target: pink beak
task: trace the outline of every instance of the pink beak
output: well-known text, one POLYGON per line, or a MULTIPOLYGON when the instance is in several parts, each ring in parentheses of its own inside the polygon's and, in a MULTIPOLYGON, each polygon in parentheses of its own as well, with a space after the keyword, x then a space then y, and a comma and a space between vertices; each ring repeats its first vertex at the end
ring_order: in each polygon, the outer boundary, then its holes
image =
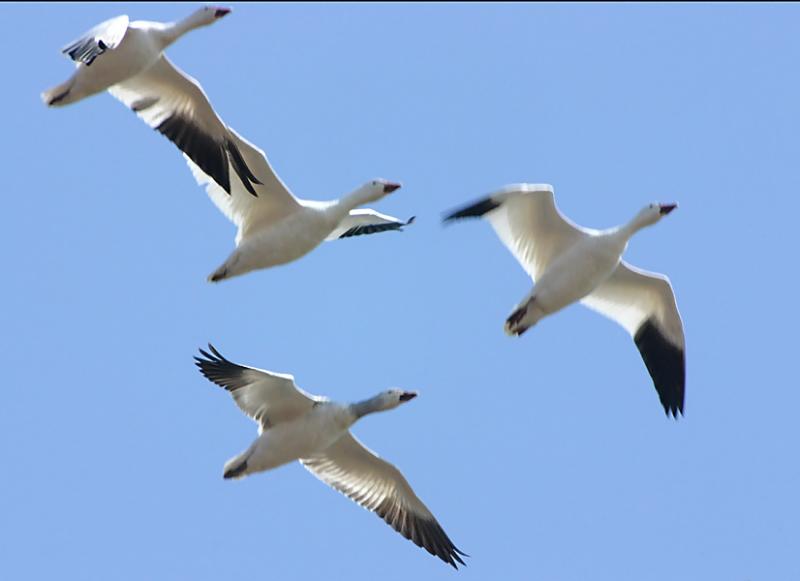
POLYGON ((389 182, 384 185, 384 193, 386 194, 391 193, 395 191, 401 187, 401 185, 402 184, 389 182))

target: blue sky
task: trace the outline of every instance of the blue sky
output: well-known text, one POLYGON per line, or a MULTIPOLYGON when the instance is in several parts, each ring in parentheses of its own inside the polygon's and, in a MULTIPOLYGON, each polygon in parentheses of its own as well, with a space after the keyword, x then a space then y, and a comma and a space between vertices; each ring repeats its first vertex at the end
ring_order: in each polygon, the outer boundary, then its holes
POLYGON ((326 578, 370 579, 733 580, 798 578, 797 542, 800 531, 796 356, 798 165, 800 43, 797 5, 487 5, 236 5, 228 18, 182 39, 168 53, 176 64, 200 80, 223 120, 266 150, 279 175, 301 197, 332 199, 377 176, 402 181, 404 187, 374 208, 418 221, 405 232, 328 243, 296 263, 210 286, 204 279, 232 250, 235 231, 196 185, 177 150, 106 93, 61 110, 47 110, 37 95, 72 72, 59 47, 106 18, 125 13, 135 19, 174 20, 191 11, 186 5, 2 5, 6 78, 0 101, 6 113, 2 151, 7 208, 0 219, 4 269, 1 347, 6 395, 0 410, 0 575, 5 578, 115 579, 326 578), (441 226, 441 213, 511 182, 552 182, 563 213, 584 226, 607 227, 625 221, 649 201, 679 201, 680 209, 631 241, 627 261, 671 276, 688 338, 686 417, 667 420, 634 344, 620 327, 581 306, 572 306, 517 340, 503 335, 502 322, 531 284, 486 223, 441 226), (294 374, 301 388, 347 402, 395 385, 422 393, 407 406, 356 424, 354 434, 401 469, 457 545, 473 557, 456 573, 295 464, 234 482, 222 480, 222 465, 255 437, 255 425, 193 367, 192 355, 209 340, 234 361, 294 374))

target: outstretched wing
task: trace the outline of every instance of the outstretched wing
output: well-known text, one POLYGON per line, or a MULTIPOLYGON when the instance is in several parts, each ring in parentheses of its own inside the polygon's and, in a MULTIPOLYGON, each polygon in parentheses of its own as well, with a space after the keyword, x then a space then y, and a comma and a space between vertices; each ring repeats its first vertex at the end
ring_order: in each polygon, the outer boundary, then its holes
POLYGON ((239 408, 247 415, 260 424, 262 430, 274 424, 289 420, 310 410, 314 404, 322 399, 307 393, 297 386, 292 375, 276 373, 240 365, 227 360, 209 343, 210 353, 200 349, 201 357, 195 357, 196 365, 206 378, 230 392, 239 408))
POLYGON ((247 166, 259 175, 262 183, 253 185, 257 197, 250 195, 240 183, 234 182, 231 186, 230 195, 206 172, 191 160, 187 158, 190 169, 199 184, 206 187, 207 193, 223 214, 239 227, 237 242, 248 233, 273 223, 300 209, 300 205, 298 201, 275 173, 263 151, 239 135, 235 130, 228 128, 232 141, 240 151, 247 166))
POLYGON ((406 221, 403 221, 391 216, 380 213, 370 209, 354 209, 345 217, 326 239, 328 241, 337 239, 389 231, 402 231, 404 226, 412 224, 416 218, 413 216, 406 221))
POLYGON ((515 184, 504 188, 488 197, 451 213, 445 217, 445 221, 469 218, 484 217, 488 220, 501 240, 512 253, 526 272, 535 280, 542 274, 547 267, 558 255, 585 235, 584 231, 561 214, 555 206, 553 190, 552 186, 545 184, 515 184))
POLYGON ((321 480, 367 509, 374 512, 405 537, 455 568, 457 563, 464 564, 460 556, 466 556, 452 542, 429 510, 416 495, 407 481, 396 467, 382 459, 364 446, 348 432, 325 451, 309 458, 301 459, 302 464, 321 480))
POLYGON ((682 321, 678 310, 674 293, 667 276, 642 270, 621 261, 612 275, 580 302, 615 321, 627 330, 634 339, 652 379, 666 413, 677 417, 678 413, 683 413, 685 393, 685 341, 682 321))
POLYGON ((90 66, 96 58, 106 51, 115 49, 123 39, 128 29, 129 18, 126 14, 108 20, 97 25, 76 40, 70 43, 62 49, 62 53, 68 55, 73 61, 90 66))
POLYGON ((250 195, 255 196, 254 184, 262 183, 245 162, 241 152, 231 133, 214 111, 207 97, 197 81, 181 71, 162 55, 153 65, 144 71, 109 88, 110 93, 134 111, 144 122, 161 133, 176 145, 183 153, 216 181, 226 192, 231 193, 230 167, 234 170, 245 189, 250 195))

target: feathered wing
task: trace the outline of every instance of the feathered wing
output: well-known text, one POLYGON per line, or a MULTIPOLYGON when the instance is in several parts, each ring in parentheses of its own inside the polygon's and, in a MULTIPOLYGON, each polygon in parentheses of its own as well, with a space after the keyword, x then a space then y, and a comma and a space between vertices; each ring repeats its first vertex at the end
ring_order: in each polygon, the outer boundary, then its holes
POLYGON ((87 66, 91 65, 95 59, 106 51, 116 49, 123 39, 128 29, 129 19, 128 15, 122 15, 103 22, 97 25, 77 39, 64 47, 61 52, 77 63, 82 63, 87 66))
POLYGON ((369 209, 353 209, 326 238, 327 241, 369 234, 391 231, 402 231, 404 227, 413 223, 415 219, 414 215, 406 221, 403 221, 391 216, 369 209))
POLYGON ((642 270, 621 261, 614 273, 580 302, 620 324, 634 339, 652 379, 666 413, 675 416, 683 412, 685 393, 685 341, 682 320, 678 310, 674 293, 667 276, 642 270))
POLYGON ((309 458, 301 458, 301 463, 321 480, 368 510, 374 512, 401 534, 440 559, 456 568, 458 563, 465 564, 460 556, 466 556, 452 542, 429 510, 416 495, 407 481, 398 469, 361 444, 353 435, 348 432, 323 452, 309 458))
POLYGON ((243 187, 250 196, 257 196, 254 186, 261 183, 261 177, 257 177, 244 160, 236 139, 215 112, 203 90, 197 81, 181 71, 163 55, 147 70, 109 88, 110 93, 130 108, 147 124, 161 133, 171 141, 194 163, 222 187, 225 192, 232 194, 232 182, 243 187), (231 180, 231 168, 239 178, 231 180))
POLYGON ((540 276, 551 262, 563 251, 585 235, 582 229, 570 221, 559 212, 555 205, 552 186, 545 184, 515 184, 445 216, 445 221, 476 217, 486 217, 498 236, 515 257, 526 272, 535 280, 540 276))
POLYGON ((274 424, 290 420, 309 411, 315 403, 323 399, 307 393, 297 386, 292 375, 277 373, 240 365, 226 359, 210 344, 209 351, 200 350, 202 357, 195 357, 196 365, 206 378, 230 392, 239 408, 247 415, 260 424, 262 430, 274 424))
POLYGON ((189 167, 198 184, 205 187, 209 196, 223 214, 239 227, 237 242, 249 233, 274 223, 300 209, 301 205, 273 170, 264 152, 229 128, 232 141, 241 153, 246 165, 259 175, 262 183, 253 186, 258 197, 251 196, 238 182, 232 183, 230 195, 206 172, 186 156, 189 167))
POLYGON ((552 188, 542 187, 536 189, 525 189, 503 195, 503 202, 497 212, 490 213, 487 217, 498 236, 515 257, 523 268, 534 280, 539 278, 547 267, 562 251, 570 246, 583 236, 581 230, 560 214, 555 205, 552 188))

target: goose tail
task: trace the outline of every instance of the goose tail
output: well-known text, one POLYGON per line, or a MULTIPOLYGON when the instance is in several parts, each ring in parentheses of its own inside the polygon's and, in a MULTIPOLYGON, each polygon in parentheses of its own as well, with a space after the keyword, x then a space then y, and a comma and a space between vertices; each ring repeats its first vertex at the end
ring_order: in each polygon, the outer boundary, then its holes
POLYGON ((224 467, 223 474, 223 479, 236 479, 241 478, 247 475, 247 467, 248 469, 247 458, 250 452, 248 451, 233 458, 227 461, 224 467))
POLYGON ((49 107, 53 107, 67 105, 73 101, 69 98, 73 83, 72 79, 67 81, 49 89, 41 93, 41 100, 49 107))

